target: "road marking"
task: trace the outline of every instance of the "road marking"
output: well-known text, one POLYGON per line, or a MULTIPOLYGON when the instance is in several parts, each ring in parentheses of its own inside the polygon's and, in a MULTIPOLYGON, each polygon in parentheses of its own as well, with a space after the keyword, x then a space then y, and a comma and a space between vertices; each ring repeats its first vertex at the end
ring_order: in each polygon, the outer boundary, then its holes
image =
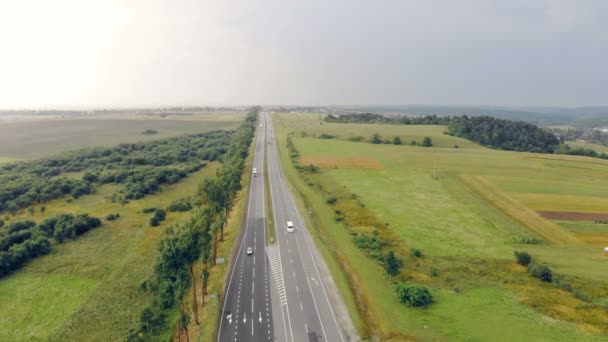
POLYGON ((302 312, 303 310, 303 306, 301 302, 300 303, 300 308, 302 312))

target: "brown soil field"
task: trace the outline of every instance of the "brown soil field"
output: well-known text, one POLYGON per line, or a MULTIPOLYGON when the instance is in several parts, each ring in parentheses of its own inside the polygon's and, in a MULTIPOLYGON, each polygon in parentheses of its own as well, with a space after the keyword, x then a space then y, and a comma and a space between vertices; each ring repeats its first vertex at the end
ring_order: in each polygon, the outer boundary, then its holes
POLYGON ((578 221, 580 221, 608 220, 608 213, 587 213, 579 212, 557 211, 538 211, 539 214, 545 218, 552 220, 578 221))

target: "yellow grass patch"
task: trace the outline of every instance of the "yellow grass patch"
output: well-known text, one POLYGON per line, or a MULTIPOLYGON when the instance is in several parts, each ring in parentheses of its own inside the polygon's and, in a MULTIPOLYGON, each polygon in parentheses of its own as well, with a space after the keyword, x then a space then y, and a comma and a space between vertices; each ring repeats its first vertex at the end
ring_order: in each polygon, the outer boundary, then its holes
POLYGON ((556 194, 530 193, 513 193, 512 196, 517 200, 532 209, 542 211, 568 211, 579 212, 602 213, 608 212, 608 198, 592 196, 583 196, 556 194))
POLYGON ((577 232, 573 234, 578 238, 578 239, 591 246, 600 249, 608 246, 608 233, 604 233, 582 232, 577 232))
POLYGON ((300 165, 308 165, 312 164, 320 167, 329 169, 346 168, 381 170, 385 168, 377 159, 366 157, 350 157, 328 156, 318 156, 314 157, 310 156, 300 158, 300 165))
POLYGON ((477 175, 460 175, 459 178, 466 186, 480 195, 491 204, 508 216, 521 223, 532 232, 547 241, 561 245, 578 245, 580 243, 574 236, 557 225, 543 218, 539 214, 523 205, 498 189, 485 178, 477 175))

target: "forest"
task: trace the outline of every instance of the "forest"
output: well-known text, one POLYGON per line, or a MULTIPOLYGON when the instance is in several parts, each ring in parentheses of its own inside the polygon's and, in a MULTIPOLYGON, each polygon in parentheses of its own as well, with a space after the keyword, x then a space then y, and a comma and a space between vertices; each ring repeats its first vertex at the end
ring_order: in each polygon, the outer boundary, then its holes
POLYGON ((234 131, 214 131, 206 133, 184 136, 143 143, 121 144, 114 147, 84 149, 65 153, 51 158, 7 164, 0 167, 0 212, 7 211, 13 214, 32 205, 68 195, 74 198, 94 192, 96 185, 108 183, 124 184, 123 189, 113 199, 122 202, 140 198, 148 194, 159 191, 160 185, 174 183, 191 173, 200 169, 206 165, 205 161, 221 160, 234 131), (84 173, 80 179, 73 177, 70 173, 84 173))
MULTIPOLYGON (((167 320, 169 311, 177 307, 179 311, 178 327, 188 335, 187 328, 192 319, 199 326, 197 298, 201 297, 203 305, 209 279, 209 269, 214 265, 216 258, 217 246, 223 239, 223 232, 228 220, 228 215, 235 201, 237 193, 241 188, 241 180, 250 145, 253 140, 259 107, 254 107, 248 114, 245 121, 230 138, 222 165, 218 170, 215 177, 208 177, 203 180, 199 189, 199 195, 202 200, 200 204, 186 200, 188 204, 196 206, 187 222, 167 229, 158 244, 158 255, 154 270, 154 276, 142 284, 142 291, 151 291, 154 299, 141 313, 137 326, 130 331, 127 337, 127 341, 138 341, 153 340, 165 329, 169 328, 167 320), (188 312, 184 295, 192 288, 192 318, 188 312), (202 263, 202 272, 200 280, 195 275, 194 263, 202 263), (198 279, 202 282, 202 292, 198 294, 196 283, 198 279)), ((180 200, 176 207, 184 205, 180 200)))
POLYGON ((325 122, 338 123, 372 123, 414 125, 447 125, 447 134, 467 139, 489 147, 504 150, 547 153, 553 153, 560 144, 555 135, 534 125, 521 121, 515 121, 500 119, 488 116, 440 116, 432 115, 421 117, 411 117, 401 116, 392 118, 372 113, 340 115, 339 116, 329 115, 325 118, 325 122))

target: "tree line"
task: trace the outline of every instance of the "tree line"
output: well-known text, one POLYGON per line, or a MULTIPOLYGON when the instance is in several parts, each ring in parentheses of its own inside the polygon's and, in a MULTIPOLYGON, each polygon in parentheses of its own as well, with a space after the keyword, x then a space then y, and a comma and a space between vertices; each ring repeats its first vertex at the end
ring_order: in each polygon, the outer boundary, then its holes
POLYGON ((1 277, 23 266, 29 260, 50 253, 51 249, 51 237, 58 243, 62 243, 67 239, 73 239, 87 231, 100 226, 102 222, 98 218, 89 216, 88 214, 75 215, 69 214, 60 214, 54 217, 46 219, 39 224, 29 220, 23 221, 16 221, 6 225, 2 222, 0 226, 0 277, 1 277))
POLYGON ((122 144, 109 148, 94 148, 68 152, 51 158, 7 164, 0 167, 0 212, 7 211, 15 213, 34 204, 69 195, 75 198, 93 192, 96 185, 107 183, 117 183, 125 185, 115 200, 125 202, 159 191, 160 185, 174 183, 205 166, 203 160, 208 161, 221 160, 227 149, 228 143, 234 131, 215 131, 205 133, 178 137, 144 143, 122 144), (84 172, 82 179, 73 179, 65 175, 71 172, 84 172))
POLYGON ((179 314, 178 327, 188 336, 187 326, 192 318, 199 325, 197 299, 199 295, 203 306, 210 275, 209 271, 217 257, 217 246, 223 239, 223 231, 228 219, 228 215, 234 203, 237 194, 241 187, 241 178, 254 134, 259 107, 254 107, 247 115, 245 121, 231 137, 221 166, 214 177, 207 177, 202 181, 199 191, 202 205, 195 209, 187 222, 168 228, 158 244, 158 254, 153 277, 142 284, 142 289, 154 293, 152 302, 141 312, 137 327, 131 330, 126 339, 130 341, 137 341, 153 339, 167 328, 167 319, 169 311, 177 307, 179 314), (193 317, 190 317, 183 296, 193 287, 191 304, 193 317), (194 266, 199 261, 202 265, 200 279, 195 275, 194 266), (202 291, 198 292, 196 284, 198 280, 202 281, 202 291))
POLYGON ((553 153, 560 144, 560 140, 552 133, 536 126, 522 121, 515 121, 486 116, 445 116, 439 117, 435 115, 420 117, 408 117, 404 116, 392 117, 387 117, 377 114, 366 113, 362 114, 342 115, 337 116, 329 115, 325 118, 325 122, 340 123, 376 123, 410 125, 447 125, 447 134, 467 139, 483 145, 503 150, 532 152, 553 153))

